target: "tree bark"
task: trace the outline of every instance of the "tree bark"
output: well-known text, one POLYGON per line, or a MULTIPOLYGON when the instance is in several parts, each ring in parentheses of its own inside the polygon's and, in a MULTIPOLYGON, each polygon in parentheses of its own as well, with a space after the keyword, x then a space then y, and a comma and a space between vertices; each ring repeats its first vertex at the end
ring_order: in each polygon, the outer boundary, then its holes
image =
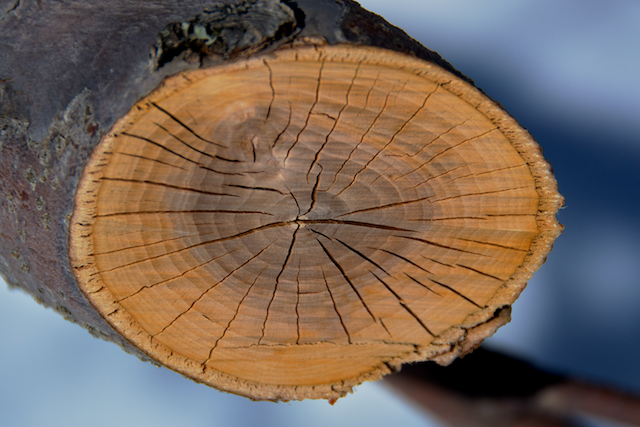
MULTIPOLYGON (((308 0, 288 1, 266 0, 188 2, 170 1, 40 1, 19 0, 0 2, 0 162, 2 215, 0 219, 0 271, 7 282, 29 293, 39 302, 86 328, 94 335, 119 344, 124 350, 153 363, 158 363, 120 334, 94 307, 80 289, 69 260, 69 230, 77 190, 85 165, 103 136, 142 98, 146 96, 167 77, 183 71, 213 67, 292 46, 349 44, 370 46, 396 51, 434 64, 468 84, 472 83, 434 52, 430 51, 393 26, 349 0, 308 0), (199 27, 220 22, 218 34, 195 37, 199 27)), ((320 391, 297 395, 289 390, 255 394, 252 390, 228 388, 233 392, 259 398, 282 400, 310 397, 334 398, 345 394, 355 384, 346 382, 320 391)), ((498 326, 508 321, 508 308, 480 321, 478 337, 467 331, 452 356, 472 348, 498 326)), ((548 212, 543 254, 531 263, 532 268, 541 264, 560 228, 552 217, 562 200, 551 188, 540 211, 548 212)), ((517 297, 518 290, 510 292, 508 300, 517 297)), ((541 171, 547 163, 539 159, 541 171)), ((452 358, 442 356, 443 363, 452 358)))

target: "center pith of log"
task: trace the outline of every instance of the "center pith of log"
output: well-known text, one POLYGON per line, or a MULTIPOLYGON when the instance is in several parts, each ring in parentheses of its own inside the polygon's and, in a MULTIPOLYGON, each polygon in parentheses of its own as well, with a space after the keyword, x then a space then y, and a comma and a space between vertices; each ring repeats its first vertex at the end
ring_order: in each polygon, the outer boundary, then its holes
POLYGON ((479 92, 468 85, 470 96, 448 87, 457 78, 434 65, 381 49, 348 47, 293 48, 215 68, 185 72, 171 78, 124 116, 98 146, 80 184, 72 226, 71 257, 82 289, 95 307, 125 336, 153 358, 193 378, 227 390, 260 397, 269 395, 246 391, 252 387, 298 387, 337 384, 389 372, 388 365, 411 360, 438 337, 484 309, 523 264, 539 231, 538 216, 540 196, 523 148, 517 148, 499 121, 478 110, 473 102, 479 92))

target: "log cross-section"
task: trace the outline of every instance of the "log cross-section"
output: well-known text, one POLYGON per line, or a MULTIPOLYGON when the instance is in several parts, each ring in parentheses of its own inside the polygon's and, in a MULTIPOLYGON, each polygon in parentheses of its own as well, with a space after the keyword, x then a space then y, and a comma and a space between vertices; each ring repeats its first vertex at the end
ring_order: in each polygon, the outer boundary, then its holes
POLYGON ((184 72, 169 79, 133 107, 101 141, 84 170, 71 223, 71 259, 80 287, 99 312, 127 339, 152 358, 195 379, 228 390, 261 398, 280 396, 334 397, 342 387, 380 376, 405 362, 435 357, 445 363, 461 351, 467 330, 497 317, 519 291, 550 242, 538 238, 549 219, 539 208, 554 201, 545 188, 552 179, 540 160, 538 147, 513 120, 472 86, 434 64, 382 49, 350 46, 299 46, 213 68, 184 72))
POLYGON ((551 168, 535 141, 507 112, 440 56, 351 0, 207 0, 179 1, 24 0, 0 2, 0 273, 10 285, 20 287, 41 303, 131 353, 219 389, 261 400, 338 399, 358 384, 398 370, 403 363, 428 360, 444 365, 473 349, 510 319, 510 307, 545 259, 562 228, 554 218, 562 202, 551 168))

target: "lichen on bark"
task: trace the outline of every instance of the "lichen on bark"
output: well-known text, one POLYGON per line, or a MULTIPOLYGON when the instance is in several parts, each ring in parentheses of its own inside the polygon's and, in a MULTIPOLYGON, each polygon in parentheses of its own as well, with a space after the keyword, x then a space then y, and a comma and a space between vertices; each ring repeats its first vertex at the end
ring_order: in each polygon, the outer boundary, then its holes
POLYGON ((217 4, 190 19, 169 24, 158 34, 154 58, 156 70, 177 56, 184 55, 188 58, 202 59, 207 56, 217 55, 226 59, 242 52, 246 54, 255 52, 276 41, 289 38, 304 26, 304 13, 293 3, 276 0, 246 0, 236 4, 217 4))

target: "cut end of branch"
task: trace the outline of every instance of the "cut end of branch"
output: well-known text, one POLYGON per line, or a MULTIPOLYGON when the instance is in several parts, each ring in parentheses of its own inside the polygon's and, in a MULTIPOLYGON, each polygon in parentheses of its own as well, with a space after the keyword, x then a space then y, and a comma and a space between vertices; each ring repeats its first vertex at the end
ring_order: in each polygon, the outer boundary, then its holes
POLYGON ((397 369, 402 363, 428 359, 444 364, 470 351, 509 319, 510 306, 549 252, 560 230, 554 216, 561 203, 551 171, 532 138, 503 110, 466 81, 431 63, 382 49, 351 46, 294 47, 214 68, 183 72, 171 78, 136 106, 103 138, 86 169, 75 200, 70 257, 83 293, 114 328, 156 362, 217 388, 256 399, 285 400, 340 398, 362 381, 375 380, 397 369))

